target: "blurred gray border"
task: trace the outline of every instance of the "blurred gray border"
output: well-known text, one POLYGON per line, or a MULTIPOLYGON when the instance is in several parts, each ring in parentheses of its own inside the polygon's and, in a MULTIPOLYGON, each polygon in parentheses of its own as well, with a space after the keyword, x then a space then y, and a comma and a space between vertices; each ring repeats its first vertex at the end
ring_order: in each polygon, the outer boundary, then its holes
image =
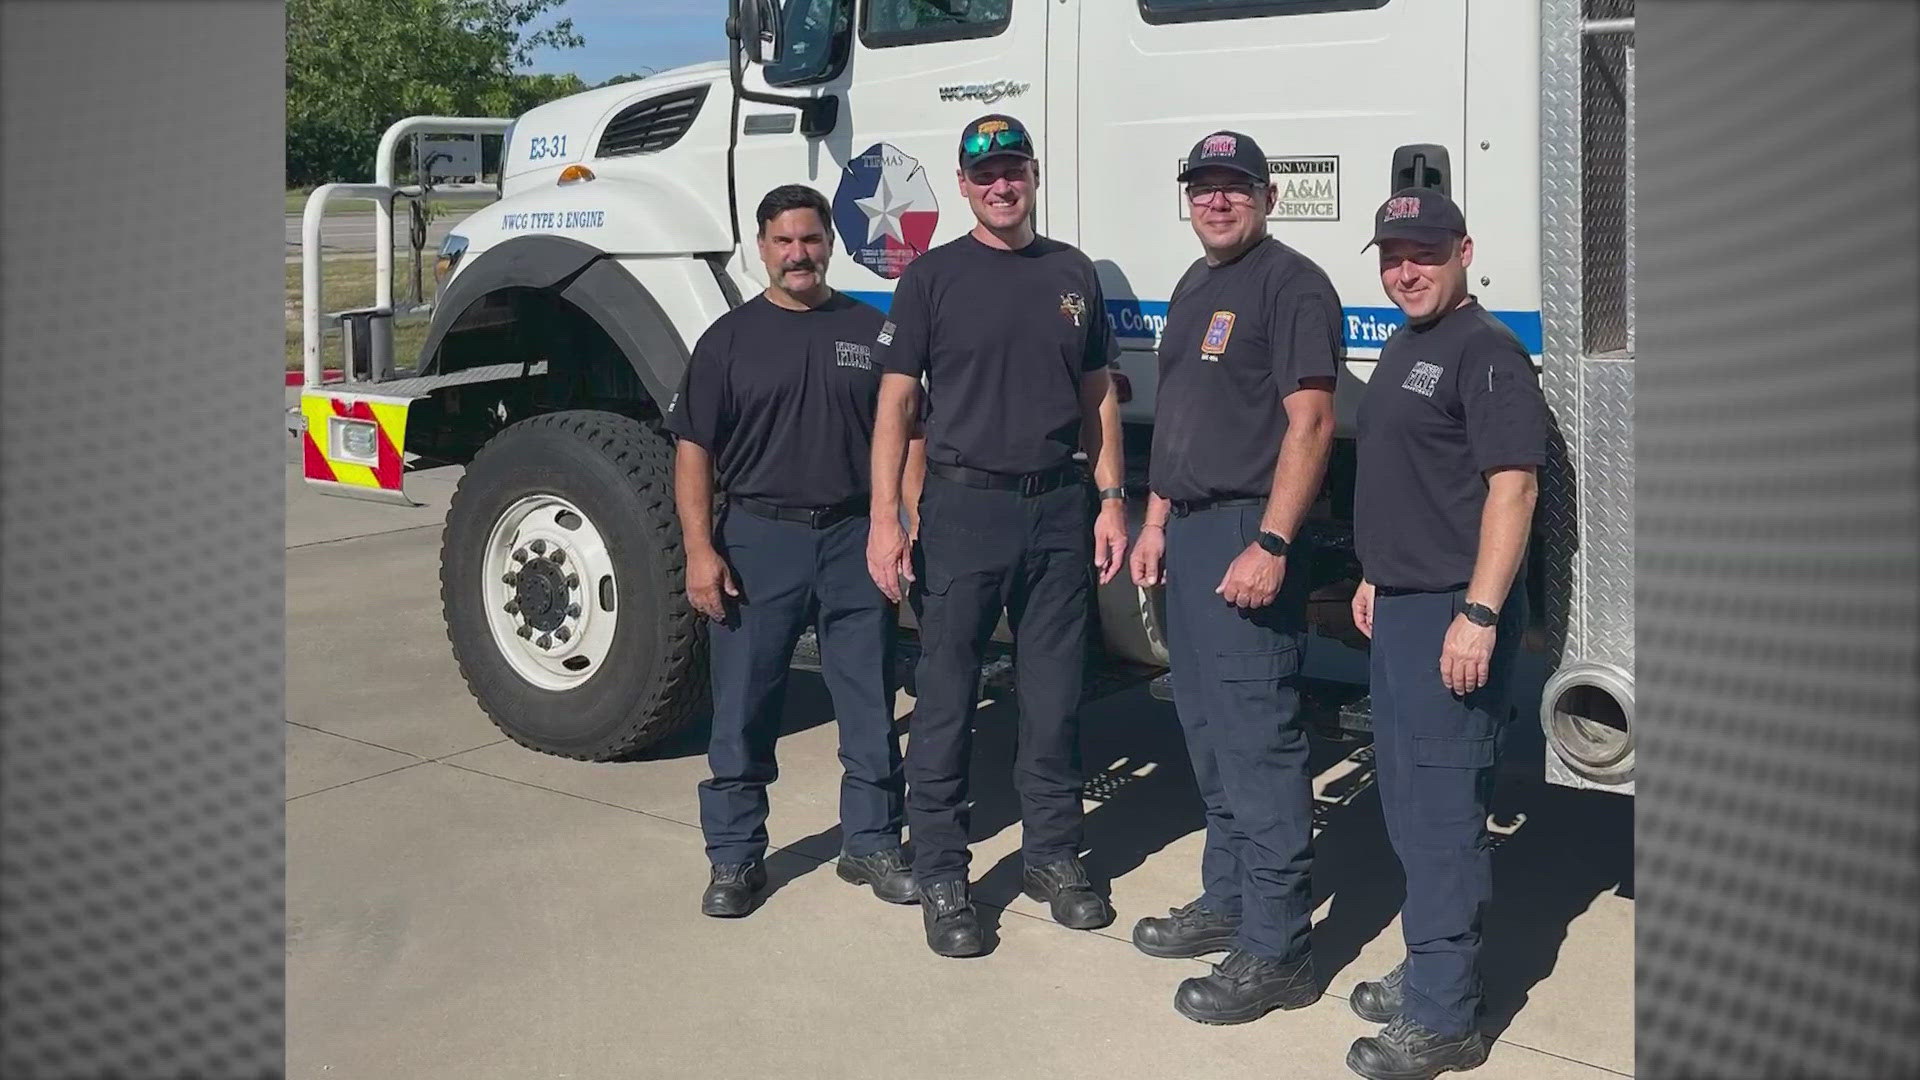
POLYGON ((281 3, 10 0, 0 6, 0 284, 0 918, 0 1075, 7 1077, 263 1077, 283 1072, 284 434, 281 362, 284 25, 281 3))
MULTIPOLYGON (((12 1077, 266 1077, 282 1070, 282 455, 278 337, 283 27, 277 3, 9 1, 0 5, 0 284, 0 1039, 0 1074, 12 1077)), ((1646 1077, 1899 1076, 1920 1073, 1920 832, 1916 537, 1920 535, 1917 381, 1916 5, 1898 0, 1642 0, 1639 9, 1639 138, 1638 661, 1640 684, 1638 1072, 1646 1077)))
POLYGON ((1920 139, 1916 139, 1920 8, 1911 2, 1642 0, 1637 8, 1638 140, 1637 645, 1639 716, 1637 839, 1637 1073, 1650 1078, 1920 1076, 1920 692, 1916 692, 1916 624, 1920 622, 1920 466, 1916 465, 1920 219, 1920 139))

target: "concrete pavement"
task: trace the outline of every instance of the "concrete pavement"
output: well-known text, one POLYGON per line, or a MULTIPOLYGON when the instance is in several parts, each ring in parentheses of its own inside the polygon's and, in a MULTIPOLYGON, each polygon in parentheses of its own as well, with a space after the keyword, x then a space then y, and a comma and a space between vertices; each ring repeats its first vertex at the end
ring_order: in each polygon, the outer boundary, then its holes
MULTIPOLYGON (((1171 1011, 1174 986, 1206 963, 1148 959, 1126 941, 1132 922, 1196 894, 1200 812, 1171 708, 1135 687, 1087 710, 1087 761, 1105 798, 1089 802, 1090 870, 1111 882, 1119 920, 1100 933, 1067 931, 1018 891, 1018 823, 1008 776, 1014 730, 1010 703, 985 705, 978 721, 974 888, 997 942, 987 958, 944 961, 924 949, 918 911, 887 906, 833 876, 838 766, 829 700, 817 676, 795 675, 773 801, 772 892, 751 918, 723 922, 696 913, 706 873, 694 792, 704 773, 702 732, 688 731, 629 764, 581 764, 535 754, 506 741, 466 695, 441 630, 436 566, 440 524, 457 469, 409 478, 429 507, 409 510, 317 496, 305 490, 288 447, 287 1015, 289 1076, 375 1078, 898 1077, 925 1067, 944 1077, 1342 1077, 1347 1043, 1373 1029, 1345 1007, 1347 991, 1397 962, 1400 874, 1387 848, 1364 743, 1316 745, 1324 826, 1318 843, 1316 956, 1330 994, 1315 1006, 1232 1029, 1196 1026, 1171 1011)), ((1631 803, 1612 796, 1545 788, 1518 770, 1503 783, 1498 806, 1497 902, 1488 919, 1489 1028, 1500 1041, 1475 1077, 1544 1080, 1630 1075, 1633 1062, 1631 803)))

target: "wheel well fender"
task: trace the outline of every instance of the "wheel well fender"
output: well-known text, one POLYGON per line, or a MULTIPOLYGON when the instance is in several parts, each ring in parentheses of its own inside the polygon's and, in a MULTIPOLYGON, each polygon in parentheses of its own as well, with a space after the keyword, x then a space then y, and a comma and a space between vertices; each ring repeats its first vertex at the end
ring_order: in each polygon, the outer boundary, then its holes
POLYGON ((420 354, 422 374, 442 374, 440 351, 448 335, 459 328, 462 318, 485 299, 512 288, 543 291, 571 304, 596 323, 627 360, 656 404, 664 404, 675 391, 689 356, 688 348, 653 295, 600 249, 564 237, 532 236, 514 238, 487 250, 453 278, 438 301, 420 354))

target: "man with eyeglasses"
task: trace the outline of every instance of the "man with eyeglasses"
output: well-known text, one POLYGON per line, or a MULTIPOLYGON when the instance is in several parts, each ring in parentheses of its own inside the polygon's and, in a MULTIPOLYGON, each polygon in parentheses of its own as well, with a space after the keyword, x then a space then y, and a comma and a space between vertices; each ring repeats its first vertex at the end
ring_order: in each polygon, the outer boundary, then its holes
POLYGON ((1227 951, 1209 975, 1183 980, 1175 994, 1175 1010, 1198 1023, 1233 1024, 1312 1004, 1321 994, 1310 956, 1311 789, 1296 679, 1305 638, 1308 579, 1297 542, 1301 522, 1320 489, 1332 443, 1336 370, 1343 353, 1340 301, 1327 275, 1308 258, 1268 234, 1267 217, 1277 201, 1263 150, 1245 133, 1220 130, 1195 143, 1180 174, 1203 255, 1190 266, 1173 291, 1161 343, 1147 514, 1130 563, 1136 585, 1166 584, 1166 630, 1175 702, 1206 813, 1201 896, 1166 916, 1141 919, 1132 932, 1136 947, 1154 957, 1185 958, 1227 951))
POLYGON ((1474 249, 1460 208, 1441 191, 1415 188, 1395 192, 1377 211, 1374 239, 1383 289, 1408 320, 1384 345, 1358 411, 1355 537, 1364 579, 1351 604, 1356 627, 1371 637, 1370 688, 1378 786, 1389 838, 1406 874, 1401 922, 1407 957, 1382 979, 1359 983, 1348 1000, 1357 1015, 1385 1026, 1379 1034, 1355 1040, 1346 1059, 1350 1069, 1374 1080, 1421 1079, 1482 1064, 1489 1049, 1479 1030, 1481 921, 1492 891, 1491 847, 1486 827, 1499 729, 1510 713, 1510 683, 1527 617, 1522 570, 1548 432, 1546 404, 1527 349, 1469 293, 1467 275, 1474 249))
POLYGON ((942 956, 976 956, 985 948, 969 888, 969 765, 981 654, 1004 607, 1016 641, 1019 732, 1014 774, 1023 820, 1023 889, 1069 928, 1097 929, 1114 916, 1083 868, 1082 771, 1078 719, 1091 599, 1090 564, 1105 583, 1121 569, 1126 545, 1118 407, 1107 369, 1118 353, 1093 263, 1071 245, 1036 235, 1032 223, 1040 170, 1030 137, 1018 120, 998 113, 975 120, 962 131, 957 182, 977 221, 971 232, 923 254, 900 277, 875 358, 884 367, 873 447, 869 572, 882 591, 897 601, 906 580, 921 632, 916 704, 905 760, 914 872, 929 949, 942 956), (916 543, 910 544, 900 525, 900 476, 924 375, 927 381, 925 466, 916 543), (1075 453, 1083 449, 1091 465, 1096 488, 1075 453))

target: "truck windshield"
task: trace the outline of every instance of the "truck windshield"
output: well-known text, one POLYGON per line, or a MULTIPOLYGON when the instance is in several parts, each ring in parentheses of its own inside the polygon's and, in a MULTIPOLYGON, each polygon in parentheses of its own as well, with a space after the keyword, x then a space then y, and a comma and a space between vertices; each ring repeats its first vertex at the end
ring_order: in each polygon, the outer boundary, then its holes
POLYGON ((790 86, 827 80, 838 74, 845 64, 851 21, 852 0, 784 0, 780 14, 782 57, 765 68, 767 83, 776 86, 790 86))

